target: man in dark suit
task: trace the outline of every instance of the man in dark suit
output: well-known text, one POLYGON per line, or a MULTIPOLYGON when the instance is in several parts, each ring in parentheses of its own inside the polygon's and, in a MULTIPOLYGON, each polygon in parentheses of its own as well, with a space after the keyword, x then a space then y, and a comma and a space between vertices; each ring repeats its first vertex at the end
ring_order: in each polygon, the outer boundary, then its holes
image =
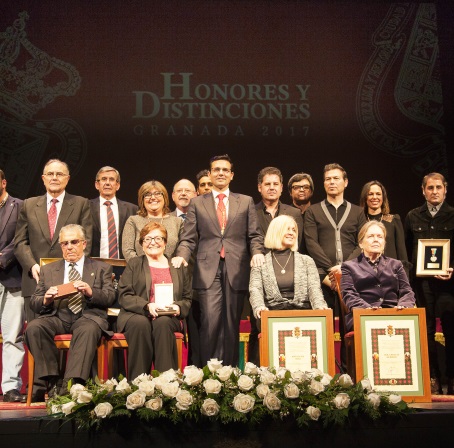
POLYGON ((96 175, 95 187, 99 192, 100 196, 90 200, 90 207, 93 224, 93 230, 91 254, 93 257, 110 258, 124 258, 121 250, 123 229, 128 218, 137 213, 138 206, 134 204, 120 200, 115 196, 120 187, 120 173, 115 168, 108 166, 103 166, 96 175), (113 243, 109 238, 112 234, 112 227, 109 228, 109 218, 111 212, 115 225, 115 232, 113 232, 113 243))
POLYGON ((191 199, 197 196, 194 184, 190 181, 186 179, 181 179, 174 185, 172 195, 172 199, 176 206, 176 209, 169 214, 180 217, 185 220, 191 199))
POLYGON ((115 293, 112 282, 112 267, 105 263, 87 258, 83 255, 87 245, 84 229, 79 225, 71 224, 62 228, 59 234, 59 244, 62 249, 64 260, 53 262, 42 267, 39 282, 32 297, 30 306, 40 317, 27 324, 26 335, 26 342, 35 360, 35 376, 47 382, 50 395, 67 393, 67 384, 70 379, 78 383, 84 383, 89 377, 98 344, 103 333, 111 334, 108 330, 107 309, 115 301, 115 293), (59 354, 54 342, 54 335, 72 333, 72 338, 63 383, 60 390, 56 389, 59 378, 59 354), (76 291, 70 295, 58 295, 64 284, 72 283, 76 291))
POLYGON ((22 292, 25 299, 26 320, 29 322, 36 317, 29 307, 30 298, 34 292, 40 276, 40 258, 62 258, 62 251, 58 241, 58 236, 62 227, 68 224, 81 224, 85 230, 87 242, 85 252, 88 257, 91 251, 92 223, 88 199, 66 193, 65 189, 70 178, 69 169, 66 163, 56 159, 51 159, 45 164, 42 177, 46 190, 46 195, 25 199, 18 219, 14 243, 16 256, 23 269, 22 276, 22 292))
POLYGON ((6 190, 7 183, 4 173, 0 168, 0 324, 3 342, 2 347, 2 389, 4 402, 24 402, 26 398, 21 395, 22 380, 20 374, 25 353, 22 336, 25 317, 24 310, 24 300, 21 291, 21 270, 14 254, 14 237, 17 221, 22 204, 22 200, 11 197, 6 190))
POLYGON ((210 175, 213 185, 212 192, 192 199, 189 208, 179 245, 172 263, 177 268, 188 262, 193 252, 197 247, 197 255, 193 275, 193 288, 197 290, 201 313, 200 334, 201 345, 200 350, 202 363, 206 363, 211 358, 217 358, 223 361, 225 365, 237 365, 239 353, 239 327, 243 306, 249 283, 250 265, 259 266, 264 262, 263 238, 258 231, 256 214, 252 197, 230 192, 229 185, 233 177, 233 165, 228 155, 214 156, 210 162, 210 175))

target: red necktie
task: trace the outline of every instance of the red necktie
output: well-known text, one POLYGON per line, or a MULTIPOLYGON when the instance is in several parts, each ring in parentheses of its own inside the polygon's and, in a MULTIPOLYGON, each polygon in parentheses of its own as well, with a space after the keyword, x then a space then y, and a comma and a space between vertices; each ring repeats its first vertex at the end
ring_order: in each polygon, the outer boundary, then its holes
POLYGON ((57 212, 56 203, 59 201, 55 198, 51 200, 52 203, 50 208, 48 212, 48 222, 50 234, 50 240, 52 241, 54 235, 57 218, 57 212))
MULTIPOLYGON (((221 233, 223 234, 226 226, 227 220, 225 204, 224 204, 223 200, 226 196, 227 195, 221 193, 217 196, 218 200, 218 205, 216 210, 219 223, 219 224, 221 228, 221 233)), ((222 246, 220 254, 221 258, 225 258, 225 251, 224 246, 222 246)))
POLYGON ((117 235, 115 221, 113 212, 111 208, 112 202, 110 201, 105 201, 104 203, 107 207, 108 231, 109 256, 109 258, 118 258, 118 252, 117 235))

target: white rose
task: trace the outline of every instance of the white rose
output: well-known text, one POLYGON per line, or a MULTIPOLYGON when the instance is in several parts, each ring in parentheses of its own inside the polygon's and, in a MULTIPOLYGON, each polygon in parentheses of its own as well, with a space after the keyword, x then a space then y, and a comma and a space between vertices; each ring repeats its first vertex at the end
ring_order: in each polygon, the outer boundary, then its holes
POLYGON ((153 377, 152 382, 153 384, 156 389, 161 390, 163 385, 169 382, 166 377, 163 376, 153 377))
POLYGON ((353 386, 353 382, 349 374, 342 374, 338 379, 338 384, 345 388, 349 388, 353 386))
POLYGON ((146 394, 146 396, 151 396, 154 392, 155 386, 152 380, 145 380, 141 382, 140 382, 138 386, 138 389, 146 394))
POLYGON ((317 421, 319 418, 321 414, 321 412, 319 408, 312 406, 308 406, 307 410, 306 408, 306 413, 308 414, 311 419, 317 421))
POLYGON ((250 377, 246 375, 241 375, 238 380, 238 385, 239 389, 243 391, 247 391, 251 390, 254 386, 254 380, 250 377))
POLYGON ((86 389, 84 385, 76 383, 77 384, 72 385, 70 389, 70 394, 72 398, 72 399, 76 400, 80 392, 85 391, 86 389))
POLYGON ((253 408, 255 403, 255 399, 248 395, 240 393, 234 397, 233 404, 235 410, 242 413, 246 413, 251 412, 253 408))
POLYGON ((229 379, 233 371, 233 368, 230 366, 222 366, 216 373, 217 375, 221 381, 225 381, 229 379))
POLYGON ((308 375, 300 370, 296 370, 291 372, 291 377, 294 382, 298 384, 299 384, 302 382, 307 380, 308 379, 308 375))
POLYGON ((138 390, 127 396, 126 403, 126 408, 132 410, 142 407, 144 405, 146 398, 146 394, 143 392, 138 390))
POLYGON ((62 405, 52 405, 51 408, 51 414, 55 414, 63 412, 62 411, 62 405))
POLYGON ((168 383, 166 383, 162 385, 162 394, 166 396, 172 398, 176 397, 177 394, 179 390, 179 386, 178 382, 174 381, 168 383))
POLYGON ((201 383, 204 375, 203 370, 196 367, 192 368, 194 369, 185 369, 184 374, 184 381, 187 385, 192 386, 197 385, 201 383))
POLYGON ((321 370, 316 368, 312 368, 310 372, 309 372, 311 377, 314 378, 318 377, 322 377, 324 374, 321 370))
POLYGON ((167 382, 176 381, 178 378, 176 373, 174 369, 170 369, 166 371, 162 373, 161 373, 160 377, 163 377, 167 382))
POLYGON ((309 387, 310 393, 314 395, 318 395, 319 393, 323 392, 325 388, 323 384, 320 382, 314 379, 312 379, 309 387))
POLYGON ((328 386, 333 378, 328 374, 325 373, 320 380, 320 381, 325 387, 328 386))
POLYGON ((211 398, 206 398, 208 399, 205 399, 201 407, 201 412, 203 415, 210 416, 214 416, 218 414, 220 409, 219 405, 218 404, 215 400, 211 398))
POLYGON ((270 391, 270 390, 269 386, 261 383, 256 388, 256 392, 259 398, 263 399, 270 391))
POLYGON ((362 388, 368 392, 372 391, 372 388, 370 380, 367 378, 365 378, 361 380, 361 382, 362 388))
POLYGON ((152 380, 151 379, 151 375, 149 375, 144 373, 136 377, 132 382, 132 384, 138 386, 141 382, 146 381, 152 380))
POLYGON ((102 402, 95 407, 94 410, 95 415, 99 418, 105 418, 110 414, 112 413, 113 407, 110 403, 106 402, 102 402))
POLYGON ((146 400, 145 407, 154 411, 158 411, 161 410, 163 404, 162 399, 163 398, 158 397, 157 398, 153 398, 147 401, 146 400))
POLYGON ((126 378, 123 378, 118 384, 115 389, 117 393, 118 392, 123 394, 123 395, 127 394, 131 392, 131 388, 126 378))
POLYGON ((251 362, 247 362, 244 369, 244 373, 249 374, 258 374, 258 369, 256 365, 251 362))
POLYGON ((369 393, 366 398, 370 401, 374 408, 378 408, 380 404, 381 400, 380 396, 378 394, 374 393, 369 393))
POLYGON ((263 404, 266 405, 268 409, 273 410, 279 410, 281 407, 281 402, 278 398, 275 393, 270 392, 265 396, 263 400, 263 404))
POLYGON ((83 390, 78 394, 77 401, 79 403, 88 403, 92 400, 93 396, 93 394, 85 390, 83 390))
POLYGON ((189 391, 180 389, 177 394, 175 398, 177 402, 176 407, 181 410, 188 410, 190 406, 191 406, 193 402, 193 398, 189 391))
POLYGON ((285 397, 291 399, 295 399, 299 397, 300 392, 298 386, 294 383, 289 383, 285 385, 284 389, 284 393, 285 397))
POLYGON ((390 394, 388 398, 389 399, 389 403, 395 405, 401 401, 402 399, 400 395, 394 394, 390 394))
POLYGON ((73 401, 61 405, 61 411, 66 415, 68 415, 72 413, 72 409, 77 405, 77 403, 73 401))
POLYGON ((285 367, 281 367, 277 370, 276 375, 277 377, 282 379, 285 378, 286 372, 287 374, 288 369, 284 368, 285 367))
POLYGON ((219 381, 215 379, 208 379, 203 382, 203 385, 207 394, 217 394, 221 391, 222 387, 222 383, 219 381))
POLYGON ((341 409, 347 409, 350 403, 350 397, 345 393, 339 393, 333 400, 333 402, 336 408, 341 409))
POLYGON ((262 370, 260 375, 260 379, 263 384, 268 385, 273 384, 276 378, 274 374, 268 370, 262 370))
POLYGON ((212 358, 211 360, 207 362, 207 365, 211 373, 214 373, 222 367, 222 363, 223 361, 216 358, 212 358))
POLYGON ((109 380, 106 380, 100 387, 110 393, 111 392, 113 391, 118 384, 117 380, 113 378, 109 380))

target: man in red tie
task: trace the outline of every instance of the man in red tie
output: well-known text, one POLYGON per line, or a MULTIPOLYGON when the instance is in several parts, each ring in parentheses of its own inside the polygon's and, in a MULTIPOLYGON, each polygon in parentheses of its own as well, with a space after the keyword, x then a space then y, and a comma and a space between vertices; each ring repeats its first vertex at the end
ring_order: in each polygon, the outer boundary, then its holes
POLYGON ((223 361, 224 365, 238 366, 239 350, 239 325, 245 297, 249 286, 250 265, 258 266, 264 263, 263 238, 257 228, 257 219, 254 204, 251 197, 231 192, 228 187, 234 176, 232 160, 226 154, 213 157, 210 162, 210 177, 213 184, 212 194, 203 195, 192 199, 188 211, 179 245, 172 263, 177 268, 188 262, 193 251, 198 249, 193 274, 193 288, 197 290, 197 294, 200 307, 200 338, 202 342, 200 348, 201 360, 204 364, 212 358, 217 358, 223 361))
POLYGON ((115 168, 108 166, 103 166, 96 175, 95 187, 99 192, 99 197, 90 200, 90 207, 93 223, 93 231, 91 255, 95 257, 108 258, 124 258, 121 250, 123 229, 128 218, 137 213, 137 205, 124 201, 120 200, 115 196, 120 187, 120 173, 115 168))
MULTIPOLYGON (((17 259, 22 267, 22 292, 24 296, 26 319, 29 324, 36 316, 30 307, 30 298, 34 292, 40 277, 40 258, 62 258, 62 251, 58 241, 58 236, 62 227, 68 224, 79 224, 84 227, 86 234, 86 241, 85 254, 90 255, 92 235, 92 221, 88 199, 70 194, 65 191, 67 185, 70 178, 68 164, 57 159, 50 159, 44 167, 42 177, 47 194, 26 199, 20 212, 17 224, 14 242, 14 251, 17 259)), ((39 402, 44 395, 44 390, 41 386, 40 392, 35 391, 39 402)))

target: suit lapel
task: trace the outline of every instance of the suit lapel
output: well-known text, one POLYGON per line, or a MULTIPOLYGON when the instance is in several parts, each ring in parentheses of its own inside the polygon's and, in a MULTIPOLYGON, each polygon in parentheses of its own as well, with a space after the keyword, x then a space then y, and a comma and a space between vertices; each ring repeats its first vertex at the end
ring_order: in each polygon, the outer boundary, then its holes
POLYGON ((83 270, 82 280, 88 284, 91 288, 93 286, 95 278, 95 274, 94 263, 89 258, 85 257, 84 265, 83 270))
POLYGON ((0 238, 1 238, 12 213, 12 212, 14 208, 14 203, 11 198, 11 196, 9 196, 4 206, 4 212, 2 221, 0 223, 0 238))
POLYGON ((51 270, 51 274, 52 284, 57 285, 63 284, 64 282, 65 260, 61 260, 53 263, 56 263, 52 265, 55 268, 51 270))
MULTIPOLYGON (((118 210, 119 216, 119 229, 123 229, 127 219, 127 213, 126 206, 124 202, 117 199, 118 210)), ((121 230, 119 233, 121 234, 121 230)))
POLYGON ((95 225, 97 229, 97 231, 101 232, 100 213, 100 198, 98 197, 93 200, 92 214, 94 227, 95 225))
POLYGON ((228 211, 226 228, 225 229, 224 234, 226 234, 234 221, 237 215, 239 208, 240 202, 240 198, 235 194, 231 192, 230 191, 229 198, 229 206, 228 211))
POLYGON ((73 211, 74 201, 74 197, 66 193, 63 201, 59 216, 57 221, 55 230, 52 242, 52 246, 57 242, 59 237, 59 233, 61 229, 66 223, 73 211))
POLYGON ((202 196, 202 199, 204 207, 208 215, 213 222, 217 229, 221 232, 220 224, 219 223, 216 212, 216 207, 213 195, 211 194, 207 194, 202 196))
MULTIPOLYGON (((46 205, 47 195, 39 197, 36 203, 36 208, 35 212, 37 221, 41 228, 43 235, 46 240, 50 242, 50 234, 48 222, 47 207, 46 205)), ((58 239, 58 233, 57 236, 58 239)))
POLYGON ((359 267, 366 272, 373 275, 378 278, 378 274, 368 262, 365 257, 366 256, 362 256, 361 262, 359 263, 359 267))
POLYGON ((142 267, 142 268, 144 272, 145 284, 147 297, 147 301, 151 300, 150 299, 150 295, 152 282, 151 278, 150 269, 148 262, 147 256, 143 256, 142 267))

